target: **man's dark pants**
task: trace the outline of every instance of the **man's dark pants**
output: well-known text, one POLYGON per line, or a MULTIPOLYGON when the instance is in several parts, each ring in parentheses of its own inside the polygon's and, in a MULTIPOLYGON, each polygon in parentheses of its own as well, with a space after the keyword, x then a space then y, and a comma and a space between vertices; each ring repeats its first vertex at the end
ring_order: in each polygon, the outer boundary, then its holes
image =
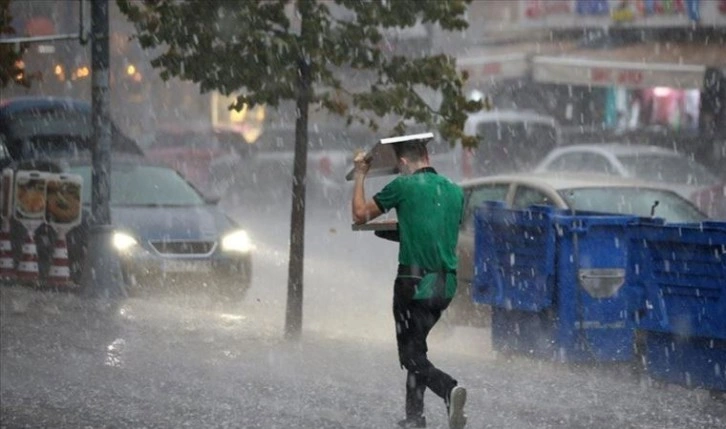
MULTIPOLYGON (((437 285, 437 291, 431 299, 412 299, 420 278, 410 277, 397 277, 394 286, 393 310, 396 327, 396 334, 400 364, 408 371, 406 387, 406 418, 413 419, 423 415, 424 403, 424 394, 427 387, 440 397, 446 399, 451 390, 457 385, 457 381, 444 372, 436 368, 427 358, 427 336, 451 301, 443 297, 442 285, 437 285)), ((439 283, 445 280, 445 276, 440 276, 439 283)))

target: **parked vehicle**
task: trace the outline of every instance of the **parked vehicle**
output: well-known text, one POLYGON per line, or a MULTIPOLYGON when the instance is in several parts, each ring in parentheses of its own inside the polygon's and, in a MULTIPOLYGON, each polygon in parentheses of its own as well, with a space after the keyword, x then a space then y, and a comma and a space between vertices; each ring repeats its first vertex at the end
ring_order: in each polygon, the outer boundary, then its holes
MULTIPOLYGON (((113 244, 120 258, 125 282, 131 291, 155 287, 189 286, 211 292, 224 301, 236 302, 242 299, 251 285, 253 244, 248 233, 217 206, 217 200, 204 197, 174 169, 141 157, 116 154, 112 160, 110 182, 110 204, 112 224, 114 228, 113 244)), ((87 157, 75 157, 66 159, 25 161, 13 166, 18 169, 81 175, 83 182, 81 201, 83 205, 81 223, 68 232, 66 238, 71 281, 80 285, 86 254, 90 215, 92 161, 87 157)), ((51 226, 44 224, 34 233, 37 250, 40 282, 48 276, 56 233, 51 226)), ((15 259, 19 260, 26 231, 15 221, 11 231, 15 259)))
POLYGON ((458 144, 452 148, 442 142, 434 142, 429 147, 432 163, 438 171, 455 181, 481 176, 531 170, 549 151, 560 144, 561 138, 559 126, 554 118, 532 112, 509 110, 496 110, 492 111, 484 111, 470 115, 465 123, 464 134, 478 137, 478 146, 474 148, 463 148, 458 144))
POLYGON ((236 176, 241 174, 238 170, 249 167, 244 163, 250 156, 253 145, 248 144, 244 139, 242 133, 231 127, 214 126, 210 124, 190 125, 181 125, 176 124, 162 126, 158 129, 145 151, 148 158, 164 163, 177 170, 195 186, 203 192, 209 194, 222 195, 234 182, 236 176))
POLYGON ((459 262, 457 270, 459 284, 457 293, 446 314, 446 320, 454 324, 479 324, 486 323, 489 307, 473 304, 471 297, 471 286, 474 276, 474 228, 473 217, 476 207, 485 201, 503 201, 508 208, 523 209, 533 205, 547 205, 571 210, 610 213, 632 214, 644 217, 657 216, 674 223, 705 221, 708 217, 689 201, 670 189, 647 182, 604 175, 585 175, 550 173, 520 173, 479 178, 461 182, 465 195, 465 217, 461 226, 457 251, 459 262))
MULTIPOLYGON (((124 276, 130 287, 142 288, 152 286, 191 283, 193 287, 217 288, 223 298, 236 301, 243 298, 251 283, 253 246, 249 233, 218 208, 215 200, 206 199, 174 169, 137 157, 113 160, 111 174, 111 213, 114 228, 113 243, 121 258, 124 276)), ((69 259, 81 263, 84 257, 91 186, 84 186, 82 200, 85 206, 84 223, 69 234, 69 259)), ((69 163, 68 172, 80 175, 86 184, 91 184, 91 163, 87 160, 74 160, 69 163)), ((75 266, 74 271, 76 276, 80 274, 82 266, 75 266)))
POLYGON ((675 151, 650 145, 628 145, 616 143, 606 144, 580 144, 555 148, 536 166, 535 171, 542 172, 560 172, 605 174, 663 183, 694 203, 711 218, 726 218, 724 207, 726 203, 726 184, 705 167, 688 157, 675 151))
MULTIPOLYGON (((87 155, 93 147, 93 130, 90 104, 84 101, 70 98, 60 98, 40 96, 31 96, 7 99, 0 101, 0 142, 5 148, 0 155, 0 169, 13 162, 46 157, 87 155)), ((111 126, 111 150, 115 152, 139 155, 144 153, 135 141, 124 135, 112 121, 111 126)))

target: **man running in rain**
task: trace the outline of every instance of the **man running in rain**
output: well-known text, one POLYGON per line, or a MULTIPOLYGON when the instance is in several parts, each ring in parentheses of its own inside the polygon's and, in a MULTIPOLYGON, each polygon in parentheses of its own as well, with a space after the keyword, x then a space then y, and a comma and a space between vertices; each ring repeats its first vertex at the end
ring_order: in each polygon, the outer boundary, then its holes
POLYGON ((449 179, 438 174, 430 165, 425 139, 393 143, 400 174, 369 200, 365 200, 364 181, 371 165, 362 153, 356 154, 354 161, 354 191, 352 201, 352 216, 355 224, 363 224, 392 209, 396 209, 399 241, 398 272, 394 283, 393 310, 396 327, 396 336, 400 363, 407 371, 405 408, 406 418, 398 423, 403 428, 426 428, 424 412, 424 395, 426 387, 445 400, 450 429, 460 429, 465 426, 467 418, 464 412, 467 392, 450 375, 435 367, 427 358, 427 336, 451 301, 456 291, 456 247, 460 222, 463 216, 463 190, 449 179))

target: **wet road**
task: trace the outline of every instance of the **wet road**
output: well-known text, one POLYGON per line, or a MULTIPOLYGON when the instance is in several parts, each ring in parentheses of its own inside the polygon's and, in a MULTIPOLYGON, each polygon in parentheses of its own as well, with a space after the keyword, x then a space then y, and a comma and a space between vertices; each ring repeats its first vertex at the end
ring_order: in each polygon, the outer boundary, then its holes
MULTIPOLYGON (((0 289, 0 428, 393 428, 402 415, 404 372, 397 366, 390 310, 390 287, 395 261, 395 246, 370 235, 350 232, 347 206, 308 211, 306 241, 304 336, 298 344, 282 341, 287 275, 288 218, 272 205, 236 205, 230 208, 231 215, 249 227, 258 247, 255 259, 253 286, 246 301, 235 308, 222 307, 202 294, 173 294, 155 293, 113 304, 82 300, 72 295, 49 293, 11 286, 0 289)), ((453 332, 435 332, 430 345, 432 360, 469 388, 469 428, 726 428, 726 404, 703 393, 675 386, 657 386, 621 367, 575 367, 519 358, 498 357, 491 350, 486 329, 458 329, 453 332)), ((430 428, 446 428, 443 402, 428 393, 427 415, 430 428)))

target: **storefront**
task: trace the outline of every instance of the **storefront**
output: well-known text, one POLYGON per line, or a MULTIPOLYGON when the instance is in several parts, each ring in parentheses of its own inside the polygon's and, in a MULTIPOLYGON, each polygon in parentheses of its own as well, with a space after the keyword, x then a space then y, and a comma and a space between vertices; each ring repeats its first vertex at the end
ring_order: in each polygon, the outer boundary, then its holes
MULTIPOLYGON (((697 130, 706 118, 711 121, 723 116, 723 111, 709 111, 708 103, 702 103, 701 97, 715 97, 710 92, 714 86, 708 81, 714 79, 724 81, 723 72, 726 68, 726 58, 723 45, 696 43, 658 43, 652 42, 635 44, 618 48, 594 50, 577 50, 561 56, 534 56, 531 61, 532 77, 535 82, 592 88, 604 88, 604 99, 602 123, 605 127, 629 130, 653 127, 662 127, 675 130, 697 130)), ((724 85, 715 85, 718 89, 724 85)))
POLYGON ((563 29, 600 28, 662 28, 687 27, 696 23, 702 26, 723 25, 726 14, 726 0, 518 0, 517 5, 518 26, 529 28, 563 29))
POLYGON ((459 69, 469 73, 468 88, 493 96, 497 108, 529 109, 554 116, 565 126, 599 129, 639 129, 658 127, 676 130, 697 130, 720 128, 726 133, 726 82, 724 78, 726 67, 726 47, 723 36, 726 25, 726 0, 521 0, 510 3, 509 15, 517 17, 507 25, 530 30, 531 36, 520 34, 517 42, 479 48, 478 52, 459 55, 457 62, 459 69), (527 36, 545 41, 527 42, 527 36), (709 29, 716 37, 709 37, 709 29))
POLYGON ((513 109, 518 105, 528 106, 532 103, 536 103, 536 98, 542 98, 535 95, 530 102, 518 99, 536 93, 532 89, 532 67, 531 60, 536 55, 564 55, 575 48, 575 42, 524 42, 513 44, 505 44, 483 48, 460 55, 457 59, 457 68, 469 76, 464 91, 474 98, 474 94, 488 96, 493 104, 499 108, 513 109))

